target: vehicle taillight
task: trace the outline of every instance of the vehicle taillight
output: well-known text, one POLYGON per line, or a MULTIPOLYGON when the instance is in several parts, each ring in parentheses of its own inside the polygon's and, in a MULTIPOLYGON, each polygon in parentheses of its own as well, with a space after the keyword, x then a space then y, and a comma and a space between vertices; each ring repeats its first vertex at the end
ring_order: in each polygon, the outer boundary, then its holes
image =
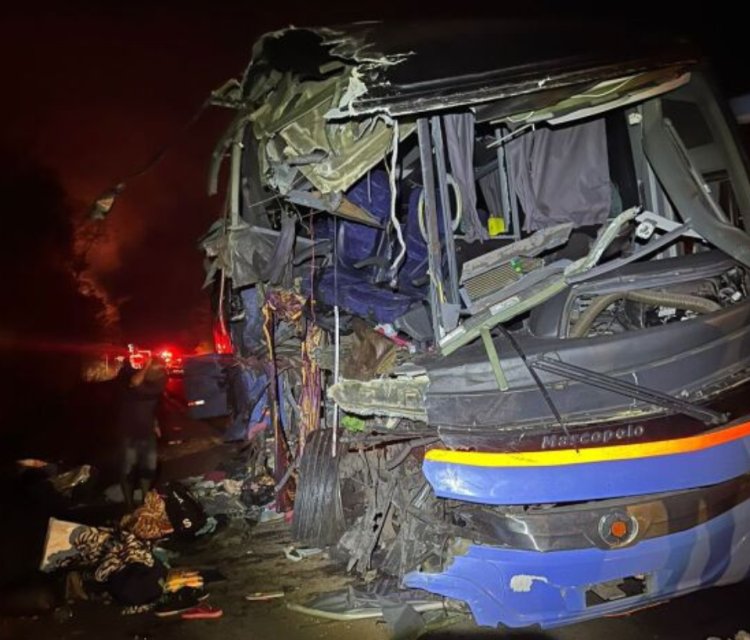
POLYGON ((213 335, 215 352, 221 354, 229 354, 233 353, 233 346, 231 338, 224 323, 219 318, 215 323, 213 329, 213 335))

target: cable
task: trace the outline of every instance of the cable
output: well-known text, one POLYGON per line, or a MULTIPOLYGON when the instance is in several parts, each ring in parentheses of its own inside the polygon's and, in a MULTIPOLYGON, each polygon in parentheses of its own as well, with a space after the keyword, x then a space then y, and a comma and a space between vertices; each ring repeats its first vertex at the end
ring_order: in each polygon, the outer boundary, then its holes
POLYGON ((161 161, 164 156, 173 146, 179 142, 184 134, 196 123, 211 104, 211 98, 204 101, 178 133, 174 135, 171 141, 162 146, 153 156, 141 169, 134 172, 123 177, 119 182, 123 183, 128 180, 141 176, 150 170, 161 161))
POLYGON ((395 230, 400 247, 400 252, 394 260, 389 270, 392 277, 392 286, 396 286, 397 274, 398 270, 406 254, 406 246, 400 224, 397 217, 396 206, 397 201, 396 182, 396 178, 399 138, 399 125, 398 120, 393 120, 393 141, 391 159, 391 165, 389 173, 389 180, 391 203, 390 218, 395 230))
POLYGON ((137 170, 120 178, 115 184, 101 193, 90 207, 89 218, 96 220, 103 220, 111 210, 117 197, 122 193, 128 181, 143 175, 155 167, 166 154, 199 119, 207 108, 212 104, 210 97, 195 111, 193 115, 172 140, 161 147, 144 166, 137 170))

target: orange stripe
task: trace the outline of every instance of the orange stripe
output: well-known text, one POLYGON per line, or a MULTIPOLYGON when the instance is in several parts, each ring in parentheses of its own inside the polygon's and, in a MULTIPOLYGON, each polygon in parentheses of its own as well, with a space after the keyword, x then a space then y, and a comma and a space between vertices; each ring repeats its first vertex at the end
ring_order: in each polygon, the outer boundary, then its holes
POLYGON ((604 447, 525 452, 472 452, 441 449, 432 449, 426 452, 425 459, 431 461, 486 467, 554 466, 652 457, 693 452, 721 445, 750 435, 750 421, 748 421, 697 435, 679 439, 604 447))

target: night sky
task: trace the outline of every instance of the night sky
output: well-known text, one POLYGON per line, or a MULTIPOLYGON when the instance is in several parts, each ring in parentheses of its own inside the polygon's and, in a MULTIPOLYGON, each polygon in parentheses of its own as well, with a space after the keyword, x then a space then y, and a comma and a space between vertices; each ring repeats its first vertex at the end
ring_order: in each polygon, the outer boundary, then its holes
MULTIPOLYGON (((89 270, 120 310, 123 341, 195 340, 194 326, 207 304, 203 284, 202 258, 196 247, 197 238, 220 213, 221 199, 206 197, 206 172, 212 147, 230 116, 220 110, 208 112, 188 134, 177 135, 212 89, 245 70, 253 41, 262 32, 289 24, 331 24, 361 19, 452 15, 453 7, 436 8, 434 4, 257 2, 192 5, 183 3, 154 6, 128 2, 119 9, 102 8, 101 3, 59 3, 64 10, 31 3, 7 13, 1 22, 0 65, 4 92, 0 110, 0 146, 5 164, 24 161, 59 182, 65 202, 64 214, 76 220, 99 193, 142 166, 166 142, 179 139, 155 169, 129 183, 105 225, 105 236, 89 254, 89 270)), ((729 93, 750 89, 750 72, 744 69, 746 36, 735 18, 716 8, 711 15, 687 16, 687 3, 640 16, 635 5, 573 3, 580 16, 604 15, 617 21, 628 19, 644 24, 654 15, 658 24, 695 31, 696 25, 706 26, 704 46, 716 59, 729 93)), ((526 6, 526 17, 562 13, 551 1, 526 6)), ((13 225, 17 215, 28 217, 32 212, 5 211, 3 224, 13 225)), ((466 12, 488 14, 486 5, 461 3, 466 12)), ((55 334, 53 320, 44 331, 55 334)), ((62 233, 58 241, 70 243, 70 238, 62 233)))

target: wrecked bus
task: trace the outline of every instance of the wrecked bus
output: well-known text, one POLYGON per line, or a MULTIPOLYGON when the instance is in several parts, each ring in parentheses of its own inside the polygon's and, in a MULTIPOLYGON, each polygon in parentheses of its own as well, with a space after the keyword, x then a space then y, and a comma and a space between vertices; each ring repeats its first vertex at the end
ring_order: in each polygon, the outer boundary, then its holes
POLYGON ((750 569, 750 424, 746 404, 750 358, 750 301, 748 295, 750 187, 746 160, 704 62, 682 41, 580 27, 454 22, 440 25, 364 23, 340 28, 288 28, 260 38, 244 77, 214 93, 213 101, 236 111, 231 125, 215 148, 210 191, 225 193, 224 214, 203 238, 222 340, 231 343, 230 387, 241 434, 261 440, 278 483, 277 505, 294 508, 293 534, 303 542, 331 548, 353 572, 376 572, 466 605, 479 625, 548 627, 628 611, 706 587, 742 581, 750 569))

